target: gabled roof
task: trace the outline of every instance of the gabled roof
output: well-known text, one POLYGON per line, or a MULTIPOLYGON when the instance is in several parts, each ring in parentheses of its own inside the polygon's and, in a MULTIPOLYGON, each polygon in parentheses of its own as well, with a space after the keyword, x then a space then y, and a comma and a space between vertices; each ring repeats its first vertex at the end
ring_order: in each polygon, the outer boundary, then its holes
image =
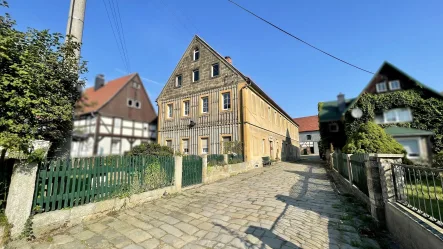
POLYGON ((85 113, 96 112, 112 99, 137 73, 132 73, 134 74, 127 75, 110 81, 96 91, 95 92, 94 87, 90 87, 84 90, 83 94, 87 99, 86 103, 93 105, 84 107, 82 111, 79 113, 80 115, 85 113))
POLYGON ((434 135, 434 133, 430 131, 417 129, 413 128, 399 127, 395 126, 391 126, 384 129, 386 133, 394 137, 403 136, 429 136, 434 135))
POLYGON ((316 114, 315 116, 311 116, 296 118, 292 119, 299 125, 299 132, 312 131, 318 131, 319 129, 318 117, 316 114))
POLYGON ((319 114, 321 122, 337 120, 340 120, 342 116, 354 106, 362 95, 366 92, 369 87, 373 82, 375 78, 379 75, 381 71, 387 68, 394 70, 403 75, 411 81, 415 83, 419 87, 425 89, 436 97, 443 99, 443 94, 440 93, 420 82, 414 78, 399 69, 389 62, 385 61, 382 65, 377 71, 365 87, 361 92, 356 98, 348 99, 346 101, 346 109, 342 112, 339 111, 337 101, 333 101, 323 102, 323 108, 319 114))
MULTIPOLYGON (((248 83, 250 87, 251 87, 255 90, 267 100, 276 108, 283 114, 285 115, 288 120, 294 122, 294 124, 298 127, 297 123, 293 121, 292 117, 288 114, 271 98, 254 82, 250 78, 246 76, 242 73, 234 66, 230 63, 220 54, 214 49, 206 42, 200 37, 196 34, 188 47, 196 40, 198 41, 210 51, 219 58, 219 60, 223 61, 230 69, 239 74, 240 77, 248 83)), ((188 50, 187 48, 177 64, 173 72, 177 70, 178 67, 184 56, 186 56, 186 51, 188 50)), ((160 97, 166 88, 167 87, 167 83, 166 83, 155 102, 157 102, 160 98, 160 97)), ((171 82, 171 77, 174 77, 174 73, 170 76, 170 77, 167 82, 171 82)))

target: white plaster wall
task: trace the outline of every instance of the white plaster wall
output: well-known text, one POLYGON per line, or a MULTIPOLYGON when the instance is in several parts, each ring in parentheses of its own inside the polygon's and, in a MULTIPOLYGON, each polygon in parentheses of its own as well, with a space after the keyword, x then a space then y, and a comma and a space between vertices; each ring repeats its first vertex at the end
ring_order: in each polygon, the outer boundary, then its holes
POLYGON ((125 154, 123 153, 130 150, 130 144, 128 140, 126 139, 122 139, 121 141, 122 145, 122 149, 121 154, 125 154))
POLYGON ((124 135, 131 136, 132 136, 132 130, 133 132, 132 128, 123 128, 122 134, 124 135))
POLYGON ((104 124, 111 125, 112 125, 112 118, 102 116, 101 119, 101 120, 104 124))
POLYGON ((72 142, 71 145, 71 157, 88 157, 92 156, 93 152, 93 145, 94 141, 93 137, 89 137, 88 140, 81 142, 72 142))
POLYGON ((122 123, 123 127, 128 127, 132 128, 133 124, 133 122, 131 121, 125 120, 124 119, 122 123))
POLYGON ((109 137, 105 137, 99 141, 98 146, 97 155, 100 156, 110 155, 111 153, 110 149, 111 145, 111 138, 109 137))

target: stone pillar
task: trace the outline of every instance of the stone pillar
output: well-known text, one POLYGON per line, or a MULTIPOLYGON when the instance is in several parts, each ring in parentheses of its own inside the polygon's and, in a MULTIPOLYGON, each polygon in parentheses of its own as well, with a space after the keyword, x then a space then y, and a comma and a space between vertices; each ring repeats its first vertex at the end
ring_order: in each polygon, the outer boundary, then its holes
POLYGON ((224 162, 225 165, 228 164, 228 155, 227 154, 223 154, 224 162))
POLYGON ((13 226, 11 230, 11 236, 13 239, 18 237, 22 233, 25 224, 31 213, 35 187, 38 165, 38 163, 27 163, 25 159, 21 161, 17 160, 14 165, 11 179, 5 212, 9 223, 13 226))
POLYGON ((393 185, 392 175, 391 168, 391 163, 401 163, 401 159, 404 155, 390 154, 370 154, 369 160, 366 164, 366 170, 369 195, 371 210, 371 214, 381 226, 384 226, 386 222, 385 217, 385 202, 386 202, 394 198, 395 196, 393 185))
POLYGON ((174 178, 175 180, 175 186, 177 190, 177 191, 181 191, 182 185, 182 178, 183 166, 182 161, 183 163, 183 157, 181 156, 174 156, 175 166, 174 178))
POLYGON ((202 182, 205 183, 206 183, 208 179, 207 176, 208 169, 207 168, 207 155, 205 154, 203 155, 202 156, 202 182))

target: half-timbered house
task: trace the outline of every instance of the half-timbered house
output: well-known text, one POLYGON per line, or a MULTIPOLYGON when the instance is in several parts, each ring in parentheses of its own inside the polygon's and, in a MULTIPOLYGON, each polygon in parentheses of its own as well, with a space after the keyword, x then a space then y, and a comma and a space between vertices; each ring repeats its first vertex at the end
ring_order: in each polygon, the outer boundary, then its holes
POLYGON ((152 104, 140 78, 141 77, 136 73, 128 75, 105 83, 104 75, 97 75, 94 86, 86 89, 83 94, 87 105, 75 115, 73 141, 71 144, 71 157, 82 157, 100 155, 122 154, 142 142, 155 142, 157 133, 157 116, 152 104))

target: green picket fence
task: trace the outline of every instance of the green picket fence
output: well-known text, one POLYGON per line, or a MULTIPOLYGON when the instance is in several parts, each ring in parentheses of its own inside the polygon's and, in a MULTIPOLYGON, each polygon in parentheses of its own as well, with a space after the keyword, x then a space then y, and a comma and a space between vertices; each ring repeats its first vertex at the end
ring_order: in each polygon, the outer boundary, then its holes
POLYGON ((33 209, 37 212, 46 212, 66 208, 70 208, 92 202, 113 198, 118 196, 123 197, 132 194, 173 185, 175 164, 173 156, 156 157, 158 156, 111 156, 107 157, 79 158, 49 161, 40 164, 37 177, 33 205, 33 209))
POLYGON ((352 173, 352 183, 361 191, 367 195, 368 195, 367 177, 366 172, 365 166, 365 162, 369 161, 369 155, 367 154, 354 154, 350 156, 350 161, 352 173))
POLYGON ((344 178, 349 179, 349 175, 347 163, 347 154, 342 153, 338 153, 337 155, 338 169, 339 172, 344 178))
POLYGON ((339 153, 335 152, 333 154, 332 152, 332 157, 333 167, 337 172, 339 168, 338 167, 338 157, 339 153))
POLYGON ((183 156, 182 166, 183 164, 182 175, 182 186, 184 187, 202 183, 202 159, 200 156, 194 155, 183 156))

